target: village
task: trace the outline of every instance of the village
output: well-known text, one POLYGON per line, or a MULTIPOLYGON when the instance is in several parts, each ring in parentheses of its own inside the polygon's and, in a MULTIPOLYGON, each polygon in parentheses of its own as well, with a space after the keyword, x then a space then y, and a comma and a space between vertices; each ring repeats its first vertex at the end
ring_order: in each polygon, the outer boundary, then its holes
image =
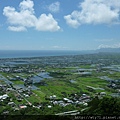
POLYGON ((9 111, 19 111, 22 109, 26 109, 28 106, 40 110, 46 108, 50 110, 57 106, 64 108, 68 106, 72 106, 70 110, 64 111, 56 111, 53 115, 79 115, 83 110, 87 109, 89 102, 97 96, 100 100, 105 96, 110 96, 120 98, 120 65, 119 58, 120 56, 116 57, 115 58, 113 54, 106 57, 104 54, 88 54, 90 55, 68 56, 63 56, 32 58, 22 58, 0 59, 0 106, 1 104, 0 113, 2 115, 8 115, 12 113, 9 111))

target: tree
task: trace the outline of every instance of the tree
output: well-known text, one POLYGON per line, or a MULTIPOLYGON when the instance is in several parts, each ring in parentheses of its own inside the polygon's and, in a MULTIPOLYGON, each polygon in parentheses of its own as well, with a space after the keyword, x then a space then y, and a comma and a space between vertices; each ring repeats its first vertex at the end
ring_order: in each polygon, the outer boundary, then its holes
POLYGON ((84 115, 119 115, 120 113, 120 98, 106 97, 105 97, 102 99, 94 98, 89 104, 89 108, 81 113, 84 115))

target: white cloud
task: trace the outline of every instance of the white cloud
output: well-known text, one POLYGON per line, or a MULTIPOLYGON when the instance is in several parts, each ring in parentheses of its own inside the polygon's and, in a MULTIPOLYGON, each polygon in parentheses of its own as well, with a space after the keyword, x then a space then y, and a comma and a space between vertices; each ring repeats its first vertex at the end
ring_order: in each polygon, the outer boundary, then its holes
POLYGON ((60 6, 60 2, 55 2, 53 3, 48 6, 47 5, 47 9, 51 12, 55 12, 53 13, 59 12, 60 6))
POLYGON ((25 27, 21 26, 16 26, 18 27, 13 26, 9 26, 8 28, 10 31, 14 31, 18 32, 23 31, 27 31, 27 29, 25 27))
POLYGON ((63 50, 68 49, 68 47, 65 47, 56 45, 51 47, 52 49, 56 49, 63 50))
POLYGON ((80 10, 78 11, 76 10, 71 13, 71 14, 64 16, 64 20, 65 19, 67 24, 73 27, 77 27, 81 25, 82 24, 114 24, 119 22, 120 5, 120 0, 84 0, 83 2, 79 4, 79 6, 80 10))
POLYGON ((57 24, 57 22, 56 22, 51 14, 48 14, 48 17, 46 14, 42 14, 39 18, 37 23, 36 24, 36 29, 42 31, 55 31, 60 29, 60 28, 57 24))
POLYGON ((109 45, 103 44, 100 45, 99 44, 98 49, 103 48, 120 48, 120 43, 118 43, 116 44, 109 45))
POLYGON ((21 11, 28 10, 32 12, 33 14, 34 12, 34 8, 33 10, 34 5, 33 1, 29 0, 23 0, 20 4, 19 6, 21 10, 21 11))
POLYGON ((72 27, 77 28, 80 24, 77 19, 72 18, 72 16, 70 15, 66 15, 68 16, 64 16, 65 21, 66 19, 67 24, 71 26, 72 27))
POLYGON ((20 4, 19 6, 20 10, 19 12, 17 11, 16 10, 14 7, 9 7, 11 6, 4 7, 3 11, 3 15, 7 17, 8 22, 11 26, 8 27, 9 30, 16 31, 23 31, 27 30, 27 28, 33 27, 37 30, 42 31, 56 31, 60 30, 60 26, 59 28, 57 21, 53 18, 52 14, 47 14, 49 15, 43 14, 42 13, 38 19, 35 15, 34 6, 34 5, 33 1, 29 0, 23 0, 20 4))

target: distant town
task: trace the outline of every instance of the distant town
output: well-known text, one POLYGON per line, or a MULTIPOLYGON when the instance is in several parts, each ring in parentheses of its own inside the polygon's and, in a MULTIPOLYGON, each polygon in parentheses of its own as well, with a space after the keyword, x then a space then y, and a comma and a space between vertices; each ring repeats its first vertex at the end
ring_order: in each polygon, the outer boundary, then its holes
POLYGON ((0 114, 3 115, 60 115, 58 116, 68 115, 119 115, 120 111, 120 53, 95 53, 93 54, 77 55, 42 57, 20 58, 0 58, 0 114), (117 105, 116 108, 113 107, 113 110, 110 109, 111 107, 117 105), (105 102, 109 100, 109 103, 105 102), (101 107, 102 105, 106 108, 101 107))

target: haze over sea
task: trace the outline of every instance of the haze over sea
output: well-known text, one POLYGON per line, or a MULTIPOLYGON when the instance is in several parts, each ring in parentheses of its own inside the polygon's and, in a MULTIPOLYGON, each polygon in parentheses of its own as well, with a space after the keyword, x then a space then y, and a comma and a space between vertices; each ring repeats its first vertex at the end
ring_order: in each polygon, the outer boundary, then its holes
POLYGON ((76 51, 62 50, 56 50, 58 51, 52 50, 0 50, 0 58, 23 58, 32 57, 36 57, 51 56, 56 56, 71 55, 79 55, 88 53, 88 51, 76 51))

